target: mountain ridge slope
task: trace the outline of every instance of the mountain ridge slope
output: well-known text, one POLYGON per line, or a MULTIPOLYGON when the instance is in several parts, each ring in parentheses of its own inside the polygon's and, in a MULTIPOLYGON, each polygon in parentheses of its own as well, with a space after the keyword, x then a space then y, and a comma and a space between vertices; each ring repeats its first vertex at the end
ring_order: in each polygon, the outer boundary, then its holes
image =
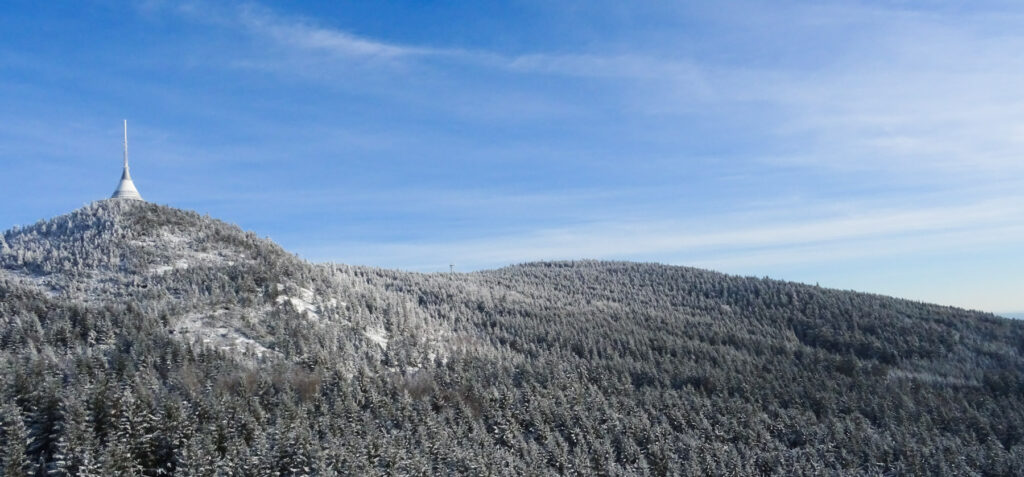
POLYGON ((110 474, 132 469, 147 475, 234 469, 241 475, 360 473, 700 474, 887 473, 986 473, 1002 475, 1024 472, 1024 324, 993 315, 872 295, 658 264, 587 261, 529 263, 467 274, 423 274, 335 264, 313 265, 238 227, 191 212, 151 204, 103 201, 49 221, 4 232, 0 241, 0 398, 4 398, 1 461, 35 472, 80 472, 92 464, 110 474), (9 436, 20 423, 31 443, 23 450, 9 436))

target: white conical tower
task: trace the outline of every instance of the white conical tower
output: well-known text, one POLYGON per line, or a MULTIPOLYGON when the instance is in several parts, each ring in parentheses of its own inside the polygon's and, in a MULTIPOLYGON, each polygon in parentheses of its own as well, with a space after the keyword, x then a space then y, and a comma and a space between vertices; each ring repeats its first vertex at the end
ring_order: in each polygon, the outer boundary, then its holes
POLYGON ((122 177, 118 186, 111 198, 118 199, 143 200, 132 181, 129 170, 128 159, 127 130, 126 119, 124 122, 124 160, 122 177))

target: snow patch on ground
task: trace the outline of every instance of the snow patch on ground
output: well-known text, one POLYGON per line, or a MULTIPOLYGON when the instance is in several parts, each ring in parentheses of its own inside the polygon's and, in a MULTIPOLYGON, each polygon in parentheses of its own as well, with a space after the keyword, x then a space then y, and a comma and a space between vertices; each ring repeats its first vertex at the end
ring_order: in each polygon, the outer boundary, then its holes
POLYGON ((212 252, 195 251, 189 238, 174 234, 165 230, 155 237, 132 241, 133 244, 142 247, 163 249, 168 244, 174 245, 170 248, 171 253, 170 262, 153 264, 148 270, 150 274, 163 274, 176 269, 185 269, 198 266, 225 265, 230 265, 243 258, 233 250, 219 250, 212 252))
POLYGON ((304 315, 313 320, 319 320, 325 311, 347 306, 347 303, 341 302, 334 298, 324 300, 319 297, 311 290, 306 288, 300 287, 295 288, 298 297, 283 294, 283 292, 289 288, 283 284, 279 283, 275 285, 278 292, 282 292, 275 300, 276 304, 280 306, 288 304, 300 314, 304 315))
POLYGON ((380 346, 383 350, 387 350, 388 340, 386 332, 382 329, 378 328, 373 329, 367 328, 363 334, 370 340, 380 346))
POLYGON ((190 267, 190 264, 188 260, 183 258, 176 261, 172 264, 168 265, 163 265, 151 267, 149 270, 150 274, 162 275, 172 270, 177 269, 186 269, 190 267))
POLYGON ((176 244, 183 244, 189 241, 188 237, 186 237, 172 233, 167 230, 162 230, 160 236, 161 240, 169 243, 176 244))
POLYGON ((888 374, 889 380, 898 379, 905 379, 914 380, 936 385, 942 385, 958 387, 978 387, 981 385, 977 381, 946 376, 942 376, 931 372, 918 372, 895 369, 891 369, 888 374))
POLYGON ((219 349, 243 356, 252 356, 260 358, 267 357, 275 357, 281 355, 277 351, 271 350, 241 333, 236 329, 227 326, 223 323, 219 323, 211 317, 198 314, 189 314, 175 325, 175 332, 184 338, 196 340, 219 349))
POLYGON ((0 269, 0 273, 13 281, 17 282, 29 288, 33 288, 38 290, 45 294, 49 297, 54 298, 59 295, 59 291, 45 275, 38 275, 12 270, 0 269))
POLYGON ((297 312, 315 320, 319 320, 318 308, 304 299, 292 297, 285 295, 280 295, 275 300, 278 305, 282 305, 288 302, 297 312))

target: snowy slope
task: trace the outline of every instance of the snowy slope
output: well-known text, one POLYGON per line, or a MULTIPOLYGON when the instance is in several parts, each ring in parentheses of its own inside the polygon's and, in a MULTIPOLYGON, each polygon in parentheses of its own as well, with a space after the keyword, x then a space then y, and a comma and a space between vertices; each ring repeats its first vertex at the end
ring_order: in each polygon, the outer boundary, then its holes
POLYGON ((110 302, 142 304, 168 316, 165 331, 179 339, 220 350, 247 360, 306 359, 304 347, 288 343, 295 326, 312 326, 318 333, 336 338, 327 348, 348 359, 343 365, 353 367, 365 359, 382 360, 392 333, 416 332, 416 338, 401 341, 411 348, 410 356, 438 356, 445 347, 439 340, 450 333, 424 315, 413 313, 402 317, 402 327, 395 329, 390 310, 412 310, 408 297, 370 286, 356 276, 359 268, 330 268, 304 262, 271 242, 226 223, 189 212, 138 201, 105 200, 51 220, 5 232, 0 253, 0 277, 58 300, 96 307, 110 302))
POLYGON ((138 202, 103 201, 54 219, 3 233, 0 245, 0 463, 19 453, 43 475, 78 458, 77 469, 98 461, 98 475, 214 475, 215 470, 238 475, 372 475, 1024 475, 1024 322, 953 308, 785 282, 731 276, 692 268, 622 262, 581 261, 526 264, 470 274, 421 274, 344 265, 314 265, 232 225, 190 212, 138 202))

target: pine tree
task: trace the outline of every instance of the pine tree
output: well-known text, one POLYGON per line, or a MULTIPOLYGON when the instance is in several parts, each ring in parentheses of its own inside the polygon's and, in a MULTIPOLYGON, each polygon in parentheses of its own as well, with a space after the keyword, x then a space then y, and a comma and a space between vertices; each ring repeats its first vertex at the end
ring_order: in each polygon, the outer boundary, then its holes
POLYGON ((197 433, 183 443, 178 449, 176 474, 185 477, 199 477, 215 475, 218 467, 215 447, 206 433, 197 433))
POLYGON ((2 453, 3 475, 8 476, 22 476, 29 475, 32 470, 32 466, 27 454, 27 448, 29 441, 29 433, 23 421, 21 411, 14 405, 8 404, 0 408, 0 421, 2 419, 4 444, 2 453))
POLYGON ((114 426, 108 435, 107 444, 101 462, 105 471, 120 475, 141 475, 144 469, 134 452, 137 434, 131 413, 134 407, 134 397, 130 391, 123 389, 119 394, 119 400, 113 412, 114 426))
POLYGON ((62 404, 62 413, 64 417, 64 427, 56 446, 57 450, 54 456, 54 466, 58 475, 100 475, 99 456, 98 447, 94 437, 91 417, 77 397, 72 395, 65 398, 62 404))
POLYGON ((33 394, 32 400, 34 404, 29 416, 29 443, 27 451, 30 456, 35 456, 38 472, 47 473, 54 470, 54 455, 57 450, 57 444, 66 426, 62 412, 57 387, 49 380, 33 394))

